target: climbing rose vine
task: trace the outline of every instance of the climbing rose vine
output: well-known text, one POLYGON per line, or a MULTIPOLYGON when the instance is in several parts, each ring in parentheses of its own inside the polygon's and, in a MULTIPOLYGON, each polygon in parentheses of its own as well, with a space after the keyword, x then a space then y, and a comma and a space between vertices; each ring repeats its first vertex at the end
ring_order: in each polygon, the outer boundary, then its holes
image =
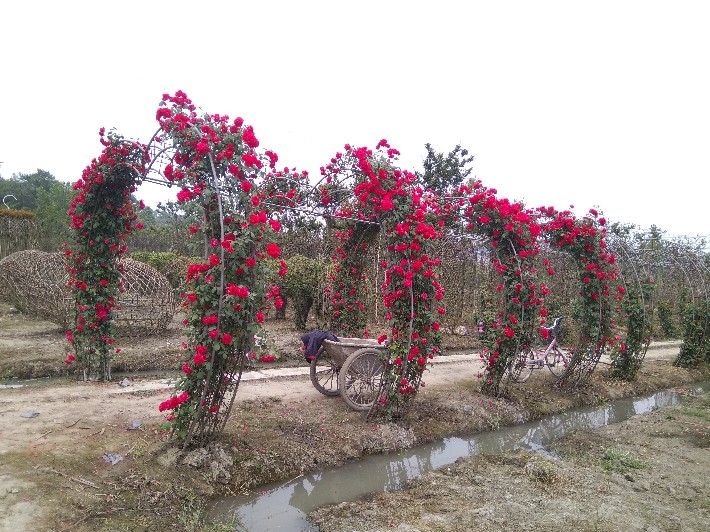
POLYGON ((165 94, 157 114, 160 130, 156 142, 161 143, 161 150, 172 153, 172 160, 162 169, 165 179, 181 188, 176 196, 179 202, 197 205, 203 212, 203 224, 191 230, 205 239, 205 261, 189 265, 186 293, 183 304, 187 312, 184 324, 189 326, 182 369, 183 375, 173 396, 159 406, 172 424, 173 434, 187 446, 194 438, 204 440, 223 430, 229 416, 245 362, 269 310, 283 305, 278 286, 264 283, 269 276, 267 263, 276 259, 281 276, 286 273, 286 264, 280 255, 280 249, 271 239, 282 227, 275 214, 282 206, 298 201, 298 191, 291 186, 301 178, 286 170, 278 172, 274 169, 278 158, 274 152, 257 150, 260 144, 252 127, 244 124, 241 118, 230 120, 227 116, 198 114, 190 99, 181 91, 172 96, 165 94))
POLYGON ((75 303, 74 327, 65 333, 71 349, 65 362, 83 372, 84 379, 91 378, 110 381, 112 353, 114 349, 115 329, 113 315, 121 309, 117 302, 122 289, 120 279, 121 274, 120 257, 126 250, 126 240, 133 230, 140 229, 131 196, 145 171, 148 156, 146 147, 136 142, 127 141, 111 131, 107 136, 102 128, 100 135, 104 150, 83 172, 81 178, 72 186, 77 192, 68 212, 71 219, 70 227, 74 235, 74 241, 65 252, 70 279, 69 284, 75 303))
POLYGON ((367 327, 365 307, 366 287, 365 261, 368 251, 369 240, 367 235, 372 233, 371 227, 367 223, 337 223, 346 227, 336 230, 334 235, 337 242, 335 254, 332 258, 334 262, 333 271, 329 276, 330 283, 325 290, 331 304, 330 329, 338 334, 348 337, 363 337, 367 327))
POLYGON ((384 271, 384 283, 380 286, 391 334, 380 337, 378 341, 389 344, 387 355, 383 355, 385 367, 379 399, 375 409, 389 416, 404 408, 416 394, 428 361, 440 349, 439 322, 445 311, 442 304, 443 288, 437 280, 436 269, 441 262, 430 254, 431 243, 440 237, 443 225, 438 216, 440 209, 435 196, 416 186, 416 175, 398 168, 395 163, 399 152, 382 139, 373 151, 365 147, 345 146, 345 153, 338 153, 321 171, 324 177, 323 185, 320 189, 321 203, 329 206, 333 197, 340 198, 334 214, 342 220, 351 220, 351 227, 341 233, 334 282, 349 274, 356 277, 352 285, 336 284, 331 293, 334 311, 362 312, 362 297, 355 280, 363 280, 359 270, 368 237, 376 223, 384 237, 386 256, 380 264, 384 271), (351 195, 344 194, 348 183, 351 195), (351 270, 344 271, 344 265, 351 270))
POLYGON ((548 288, 537 280, 536 258, 540 252, 538 239, 542 231, 536 216, 521 203, 497 197, 497 190, 485 187, 478 181, 470 185, 461 187, 458 192, 466 199, 460 202, 466 231, 483 236, 487 239, 491 255, 491 261, 500 279, 496 289, 498 298, 498 309, 494 322, 488 325, 492 332, 488 337, 489 342, 481 356, 484 360, 482 391, 490 395, 500 395, 506 391, 510 383, 509 379, 503 380, 509 367, 520 353, 534 342, 537 329, 546 322, 547 311, 542 302, 548 288))
POLYGON ((543 229, 550 245, 570 254, 578 268, 579 295, 574 317, 581 325, 579 333, 572 351, 572 358, 569 366, 559 381, 560 386, 577 388, 587 383, 601 356, 614 345, 616 339, 614 333, 616 320, 615 315, 621 312, 620 303, 625 290, 619 282, 615 255, 608 251, 606 243, 606 220, 594 209, 581 219, 577 218, 568 210, 558 211, 552 208, 541 208, 538 213, 546 219, 543 229))

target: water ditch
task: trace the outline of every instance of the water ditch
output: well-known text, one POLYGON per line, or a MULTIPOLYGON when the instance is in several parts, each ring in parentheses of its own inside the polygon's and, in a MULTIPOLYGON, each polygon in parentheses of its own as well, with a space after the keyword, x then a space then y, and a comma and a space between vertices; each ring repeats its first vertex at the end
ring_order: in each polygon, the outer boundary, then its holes
MULTIPOLYGON (((209 511, 209 518, 219 521, 236 514, 240 524, 236 530, 253 532, 288 531, 318 531, 317 527, 307 521, 307 514, 322 506, 355 500, 376 492, 400 490, 405 487, 407 482, 432 470, 443 468, 461 458, 485 453, 490 454, 518 450, 537 452, 554 457, 547 449, 550 443, 573 431, 598 428, 679 403, 683 395, 671 390, 664 390, 643 398, 627 398, 595 407, 588 407, 548 416, 536 421, 488 432, 475 434, 469 437, 454 437, 403 451, 397 454, 372 455, 338 468, 309 473, 288 481, 263 486, 259 492, 250 495, 222 498, 213 503, 209 511)), ((693 393, 704 393, 710 390, 710 382, 688 387, 693 393)))

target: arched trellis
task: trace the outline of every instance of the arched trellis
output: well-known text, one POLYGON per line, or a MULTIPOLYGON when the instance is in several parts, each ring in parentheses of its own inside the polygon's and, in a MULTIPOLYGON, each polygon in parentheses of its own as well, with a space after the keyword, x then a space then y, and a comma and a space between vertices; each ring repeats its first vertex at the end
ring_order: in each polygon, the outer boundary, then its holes
POLYGON ((710 362, 710 296, 708 290, 708 284, 710 280, 710 270, 707 263, 707 257, 703 257, 697 250, 687 243, 681 242, 666 242, 663 247, 665 258, 677 266, 682 272, 687 282, 688 300, 683 306, 681 310, 683 333, 683 343, 678 356, 674 362, 675 366, 690 367, 695 366, 700 362, 710 362))
POLYGON ((570 363, 558 381, 559 387, 578 388, 588 383, 601 357, 613 344, 615 340, 614 332, 615 316, 620 310, 615 303, 625 291, 623 287, 618 285, 618 272, 615 262, 616 258, 607 247, 606 238, 606 220, 593 209, 582 218, 577 218, 569 211, 557 211, 551 208, 539 210, 541 216, 548 219, 542 228, 550 245, 570 254, 577 266, 579 285, 578 304, 575 309, 576 318, 581 325, 574 343, 570 363))
POLYGON ((189 290, 183 304, 189 312, 184 325, 190 325, 183 368, 184 376, 178 384, 176 394, 161 405, 160 409, 169 411, 174 433, 184 445, 208 439, 223 429, 229 417, 246 355, 252 346, 254 334, 270 305, 279 305, 278 287, 264 286, 266 257, 279 259, 280 249, 268 239, 269 234, 279 230, 279 222, 258 206, 262 200, 286 204, 293 202, 297 191, 280 188, 285 181, 272 178, 277 155, 269 151, 262 153, 255 150, 259 143, 250 126, 245 126, 240 118, 230 123, 225 115, 197 115, 195 107, 183 92, 165 96, 156 117, 161 127, 148 146, 125 141, 118 135, 110 134, 101 157, 94 161, 74 188, 80 191, 71 206, 72 226, 77 235, 74 249, 67 252, 71 259, 72 287, 76 297, 77 326, 66 334, 76 353, 68 359, 86 369, 97 358, 101 377, 110 378, 111 315, 119 288, 117 255, 126 251, 125 235, 131 231, 135 218, 129 195, 142 180, 182 187, 177 196, 179 201, 196 203, 203 211, 202 229, 205 239, 205 262, 190 265, 188 275, 189 290))
POLYGON ((354 148, 346 144, 344 153, 339 153, 322 169, 323 179, 315 186, 319 191, 321 209, 327 214, 338 217, 345 226, 340 232, 343 241, 358 244, 339 248, 333 289, 339 292, 330 294, 334 310, 336 327, 342 329, 342 313, 344 309, 354 312, 362 311, 360 292, 351 283, 344 292, 344 277, 362 278, 358 264, 362 264, 366 236, 378 228, 387 252, 381 263, 384 273, 384 281, 380 287, 391 333, 378 340, 389 342, 379 399, 374 409, 392 415, 404 408, 416 394, 427 362, 439 349, 439 318, 445 311, 438 302, 443 298, 443 288, 437 280, 436 270, 441 261, 431 255, 431 243, 442 236, 442 228, 438 221, 440 212, 435 196, 417 187, 415 174, 397 168, 395 163, 398 152, 382 140, 373 151, 365 147, 354 148))
MULTIPOLYGON (((651 339, 655 333, 666 334, 674 332, 675 327, 668 323, 670 306, 664 304, 664 289, 671 288, 681 290, 687 299, 683 307, 676 312, 682 317, 684 343, 676 360, 675 365, 694 365, 708 351, 706 347, 710 318, 707 311, 709 273, 704 255, 699 248, 688 242, 682 242, 665 239, 656 231, 640 232, 631 227, 617 227, 612 234, 611 245, 617 256, 624 284, 629 296, 624 302, 624 317, 626 321, 626 336, 613 355, 611 376, 632 380, 640 367, 651 339), (660 314, 665 308, 665 315, 660 314)), ((678 300, 680 293, 674 293, 672 299, 678 300)))
POLYGON ((612 360, 609 375, 622 380, 633 380, 641 367, 652 338, 652 319, 655 305, 653 277, 651 272, 652 264, 650 258, 637 243, 633 246, 629 239, 629 234, 625 236, 617 232, 612 232, 608 237, 609 248, 616 256, 620 279, 626 295, 623 299, 619 298, 622 303, 622 315, 619 320, 620 332, 623 336, 614 346, 611 353, 612 360))
POLYGON ((489 335, 490 343, 486 348, 482 389, 486 394, 499 395, 506 393, 511 381, 507 376, 509 367, 523 349, 532 344, 536 331, 547 315, 543 302, 546 286, 537 279, 536 259, 540 251, 538 241, 541 231, 536 215, 519 202, 512 202, 505 198, 497 198, 495 189, 488 189, 477 182, 470 186, 461 187, 457 193, 466 195, 458 203, 465 221, 464 231, 485 236, 493 264, 501 280, 497 288, 498 296, 498 311, 491 326, 495 334, 489 335))

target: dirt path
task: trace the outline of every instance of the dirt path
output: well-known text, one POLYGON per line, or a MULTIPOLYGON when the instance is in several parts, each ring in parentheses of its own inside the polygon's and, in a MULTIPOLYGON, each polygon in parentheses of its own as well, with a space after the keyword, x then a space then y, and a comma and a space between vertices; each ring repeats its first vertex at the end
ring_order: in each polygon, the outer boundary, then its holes
MULTIPOLYGON (((87 434, 86 431, 99 430, 107 425, 107 412, 111 413, 110 427, 129 427, 136 420, 143 424, 158 423, 164 418, 157 408, 159 403, 169 397, 173 388, 170 379, 124 379, 123 381, 108 383, 84 383, 61 380, 52 385, 41 384, 0 390, 0 454, 10 451, 43 446, 62 446, 79 434, 87 434), (22 417, 36 411, 36 417, 22 417)), ((246 374, 237 396, 237 403, 262 398, 278 397, 281 402, 305 401, 314 402, 325 402, 334 400, 322 395, 314 388, 307 373, 308 368, 271 369, 260 373, 263 378, 251 378, 246 374), (264 378, 264 374, 273 378, 264 378)), ((427 387, 452 387, 457 381, 470 380, 483 367, 477 354, 439 357, 434 360, 424 379, 427 387)), ((677 343, 670 344, 648 350, 646 364, 658 359, 672 360, 677 354, 677 343)))

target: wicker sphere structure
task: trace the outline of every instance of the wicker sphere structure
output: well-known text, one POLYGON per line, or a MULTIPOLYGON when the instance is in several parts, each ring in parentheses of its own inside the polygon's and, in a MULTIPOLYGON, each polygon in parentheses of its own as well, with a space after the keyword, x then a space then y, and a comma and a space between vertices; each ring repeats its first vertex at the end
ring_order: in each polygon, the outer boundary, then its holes
MULTIPOLYGON (((44 319, 65 328, 71 327, 73 301, 66 286, 70 279, 63 253, 49 253, 36 250, 25 250, 9 255, 0 261, 0 298, 24 313, 44 319)), ((119 336, 143 336, 153 334, 167 328, 178 306, 173 289, 164 275, 149 265, 125 257, 121 262, 123 267, 122 280, 124 291, 119 298, 116 324, 119 336)))

